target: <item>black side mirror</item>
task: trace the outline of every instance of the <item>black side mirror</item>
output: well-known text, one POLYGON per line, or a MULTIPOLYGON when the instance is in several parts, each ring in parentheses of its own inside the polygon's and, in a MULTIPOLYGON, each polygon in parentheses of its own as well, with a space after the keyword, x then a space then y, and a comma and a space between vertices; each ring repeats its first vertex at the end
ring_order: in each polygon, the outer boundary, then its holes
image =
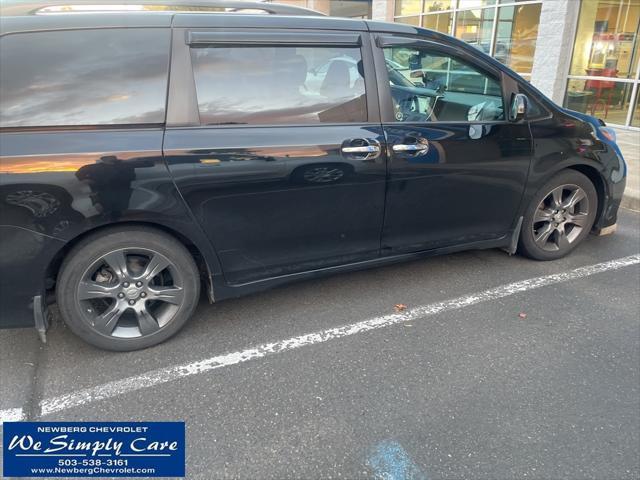
POLYGON ((509 121, 514 122, 518 122, 522 120, 526 117, 528 105, 528 101, 527 97, 523 94, 518 93, 513 95, 512 97, 509 116, 509 121))

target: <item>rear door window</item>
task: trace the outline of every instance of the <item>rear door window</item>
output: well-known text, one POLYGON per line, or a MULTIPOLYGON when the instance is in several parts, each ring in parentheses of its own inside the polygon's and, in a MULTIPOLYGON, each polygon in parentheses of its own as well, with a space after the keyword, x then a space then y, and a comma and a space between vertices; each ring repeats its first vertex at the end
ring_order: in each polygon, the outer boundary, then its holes
POLYGON ((201 124, 211 125, 256 124, 362 123, 367 121, 365 87, 360 49, 356 47, 233 46, 192 47, 191 52, 201 124))
POLYGON ((170 29, 108 29, 38 32, 6 35, 0 41, 0 127, 11 127, 116 125, 164 123, 169 57, 170 29))

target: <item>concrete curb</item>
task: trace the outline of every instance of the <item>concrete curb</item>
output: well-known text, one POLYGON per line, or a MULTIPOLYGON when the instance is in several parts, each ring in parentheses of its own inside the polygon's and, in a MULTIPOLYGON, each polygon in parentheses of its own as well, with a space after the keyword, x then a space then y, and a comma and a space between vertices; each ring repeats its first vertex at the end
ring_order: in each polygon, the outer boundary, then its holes
POLYGON ((620 206, 627 209, 640 212, 640 198, 637 194, 628 194, 624 193, 620 206))

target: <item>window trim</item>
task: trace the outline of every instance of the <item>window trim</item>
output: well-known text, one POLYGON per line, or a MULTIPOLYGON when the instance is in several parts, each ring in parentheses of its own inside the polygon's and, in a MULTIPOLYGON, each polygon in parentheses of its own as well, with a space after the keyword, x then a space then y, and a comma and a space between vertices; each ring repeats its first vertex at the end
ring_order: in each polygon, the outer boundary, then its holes
POLYGON ((373 57, 369 36, 364 32, 338 33, 334 31, 287 29, 272 30, 252 28, 173 28, 173 36, 166 124, 167 128, 197 127, 202 128, 243 128, 299 126, 354 125, 380 124, 380 111, 377 93, 376 74, 373 64, 373 57), (342 46, 358 48, 363 62, 367 116, 363 122, 332 122, 299 124, 295 123, 221 125, 208 125, 202 122, 200 118, 194 72, 191 57, 191 48, 203 48, 217 44, 245 47, 249 45, 263 46, 331 47, 342 46))
POLYGON ((361 46, 361 34, 333 33, 302 33, 280 32, 222 32, 200 31, 189 31, 186 38, 186 42, 191 48, 204 47, 221 44, 226 45, 294 46, 346 46, 350 47, 361 46))
POLYGON ((383 124, 404 125, 418 124, 424 126, 425 122, 398 122, 393 113, 393 103, 389 86, 388 74, 384 56, 384 48, 394 47, 407 47, 426 48, 458 58, 483 71, 493 74, 500 85, 505 119, 501 120, 478 121, 458 120, 430 121, 425 125, 460 124, 466 125, 475 124, 489 124, 494 125, 511 123, 507 117, 508 96, 510 97, 511 90, 505 80, 505 73, 494 66, 484 62, 465 51, 446 44, 431 40, 409 36, 386 34, 373 34, 375 49, 374 55, 378 85, 379 100, 382 120, 383 124))

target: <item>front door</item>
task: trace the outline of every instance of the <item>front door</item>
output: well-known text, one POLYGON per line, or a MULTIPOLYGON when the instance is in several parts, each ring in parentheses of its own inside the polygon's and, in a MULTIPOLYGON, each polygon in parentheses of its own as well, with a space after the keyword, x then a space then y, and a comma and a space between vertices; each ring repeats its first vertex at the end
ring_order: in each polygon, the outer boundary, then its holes
POLYGON ((386 163, 383 132, 379 120, 373 77, 363 65, 371 64, 371 49, 361 49, 362 41, 359 34, 327 33, 325 42, 322 32, 288 34, 260 29, 244 32, 219 32, 213 29, 174 31, 174 62, 172 66, 172 89, 164 148, 165 157, 181 193, 216 249, 227 281, 233 285, 377 257, 384 210, 386 163), (194 91, 191 97, 186 93, 191 87, 194 91), (190 103, 196 112, 188 112, 190 103))
POLYGON ((527 123, 508 123, 505 105, 510 97, 509 86, 516 82, 503 79, 498 69, 475 58, 461 49, 455 49, 430 41, 385 35, 377 37, 376 62, 381 84, 381 108, 390 157, 385 219, 382 240, 382 251, 387 254, 419 251, 462 244, 471 246, 474 242, 501 241, 513 227, 527 177, 531 153, 531 138, 527 123))

